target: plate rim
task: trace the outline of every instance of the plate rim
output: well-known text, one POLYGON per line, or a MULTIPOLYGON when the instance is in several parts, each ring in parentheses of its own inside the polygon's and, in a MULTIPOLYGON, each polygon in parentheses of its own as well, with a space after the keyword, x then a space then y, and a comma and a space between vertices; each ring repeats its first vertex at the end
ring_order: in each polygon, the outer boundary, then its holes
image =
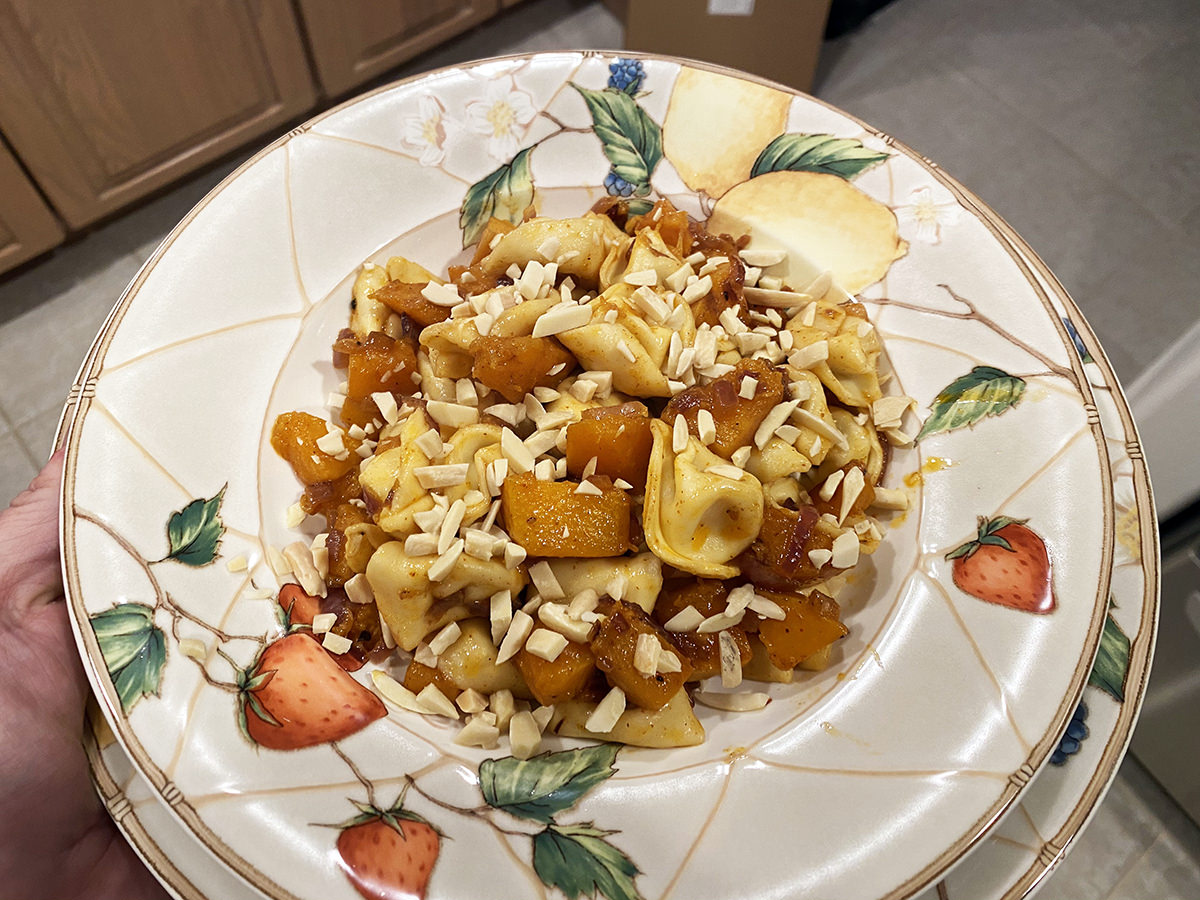
MULTIPOLYGON (((202 844, 228 867, 268 896, 298 900, 216 835, 190 807, 177 805, 182 796, 146 755, 123 714, 118 714, 94 664, 98 651, 93 634, 86 633, 77 616, 80 591, 74 568, 69 564, 68 547, 73 547, 74 512, 68 487, 74 483, 78 433, 75 427, 85 419, 97 383, 92 371, 103 358, 123 318, 150 272, 197 215, 249 168, 327 118, 378 95, 446 73, 471 70, 491 64, 561 56, 577 56, 584 60, 612 56, 676 64, 770 87, 837 113, 902 153, 946 189, 984 225, 1021 270, 1024 279, 1035 292, 1066 346, 1071 342, 1047 292, 1009 236, 1020 238, 995 211, 924 155, 844 110, 802 91, 744 72, 690 58, 622 50, 564 50, 500 55, 437 68, 388 83, 348 99, 300 124, 255 152, 218 183, 174 226, 128 285, 105 320, 85 359, 87 374, 77 386, 78 401, 67 422, 66 442, 68 449, 60 511, 63 570, 74 635, 90 681, 110 721, 116 721, 115 734, 137 770, 166 801, 171 810, 202 844)), ((963 859, 1004 817, 1047 761, 1083 692, 1099 644, 1104 618, 1104 602, 1097 598, 1088 631, 1068 689, 1044 735, 1031 748, 1020 768, 1011 776, 998 799, 976 821, 922 869, 881 896, 878 900, 899 900, 914 896, 963 859)), ((1108 597, 1113 553, 1112 526, 1111 467, 1094 405, 1091 385, 1076 354, 1068 354, 1069 364, 1089 415, 1087 428, 1098 447, 1101 481, 1105 491, 1102 561, 1096 598, 1108 597)), ((1063 290, 1058 298, 1099 345, 1074 301, 1063 290)))

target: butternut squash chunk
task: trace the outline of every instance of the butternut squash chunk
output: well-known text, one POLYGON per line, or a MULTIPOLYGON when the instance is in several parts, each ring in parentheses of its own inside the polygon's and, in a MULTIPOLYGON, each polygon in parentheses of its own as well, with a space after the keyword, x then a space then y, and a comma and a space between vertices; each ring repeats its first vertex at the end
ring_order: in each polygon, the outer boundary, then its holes
POLYGON ((346 435, 342 438, 347 452, 345 459, 338 459, 320 449, 316 442, 328 432, 327 423, 318 417, 302 412, 288 412, 277 417, 272 429, 271 445, 279 455, 289 462, 298 479, 306 486, 338 479, 357 467, 360 459, 355 452, 360 442, 346 435))
POLYGON ((832 548, 833 537, 838 531, 820 519, 815 507, 803 506, 797 511, 769 502, 764 505, 763 520, 759 536, 738 559, 742 574, 748 578, 759 588, 781 591, 796 591, 817 583, 837 571, 827 562, 820 569, 813 565, 809 553, 815 549, 828 550, 832 548))
POLYGON ((531 472, 507 476, 503 486, 501 496, 507 533, 533 557, 580 557, 591 558, 623 555, 632 548, 630 541, 630 500, 626 492, 612 486, 611 480, 603 476, 595 476, 589 481, 600 490, 600 494, 577 493, 578 483, 540 481, 531 472))
MULTIPOLYGON (((654 607, 653 618, 662 625, 688 606, 693 606, 705 618, 725 611, 729 587, 721 580, 696 578, 683 582, 676 582, 661 593, 654 607)), ((693 670, 689 680, 698 681, 721 674, 719 636, 715 633, 704 634, 693 632, 670 632, 671 639, 686 657, 693 670)), ((743 666, 750 662, 752 652, 745 628, 739 625, 728 628, 738 647, 743 666)))
POLYGON ((758 634, 772 663, 782 669, 790 669, 847 634, 849 630, 840 622, 840 609, 833 599, 819 591, 814 591, 807 595, 787 594, 771 591, 759 591, 762 595, 778 604, 785 612, 784 620, 764 619, 760 622, 758 634))
POLYGON ((406 315, 419 325, 423 327, 446 320, 450 315, 450 309, 433 303, 424 297, 421 292, 429 282, 409 283, 393 280, 373 291, 370 297, 383 303, 396 313, 406 315))
POLYGON ((653 444, 653 435, 647 409, 642 403, 627 403, 614 407, 602 407, 584 410, 580 421, 571 424, 567 427, 566 450, 568 472, 578 478, 592 458, 597 458, 596 473, 614 479, 623 479, 639 492, 645 488, 649 460, 653 444))
POLYGON ((575 357, 552 338, 522 336, 504 337, 490 335, 479 337, 471 343, 470 352, 474 358, 471 377, 500 394, 510 403, 518 403, 537 386, 552 387, 569 374, 576 364, 575 357))
POLYGON ((638 606, 621 601, 602 604, 598 611, 607 616, 601 623, 591 641, 591 648, 595 656, 597 665, 606 675, 611 684, 622 689, 631 704, 650 710, 660 710, 679 690, 691 675, 691 664, 668 634, 660 627, 638 606), (648 676, 634 666, 637 641, 640 634, 649 634, 658 639, 663 649, 674 653, 680 660, 682 671, 674 673, 659 672, 648 676))
POLYGON ((677 415, 683 415, 692 434, 699 437, 697 421, 699 411, 704 408, 712 414, 716 428, 716 439, 708 446, 712 451, 727 459, 742 446, 752 445, 755 432, 769 411, 783 399, 784 374, 762 359, 744 359, 732 371, 705 385, 688 388, 672 398, 665 408, 661 419, 671 426, 677 415), (754 396, 748 400, 740 396, 742 381, 747 377, 754 379, 756 384, 754 396))
POLYGON ((428 666, 413 660, 409 664, 402 681, 403 685, 415 694, 419 693, 430 684, 434 684, 452 703, 458 696, 461 690, 450 677, 437 668, 428 666))
POLYGON ((543 705, 552 705, 575 698, 588 684, 596 669, 595 658, 588 645, 570 641, 554 661, 548 661, 522 648, 515 657, 517 667, 536 700, 543 705))

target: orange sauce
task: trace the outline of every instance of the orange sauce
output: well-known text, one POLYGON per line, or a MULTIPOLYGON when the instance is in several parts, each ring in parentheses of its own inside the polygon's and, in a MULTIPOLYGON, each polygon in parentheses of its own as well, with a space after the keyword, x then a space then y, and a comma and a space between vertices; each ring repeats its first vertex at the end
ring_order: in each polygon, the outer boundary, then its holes
POLYGON ((923 483, 925 474, 937 472, 958 465, 956 461, 946 458, 933 456, 926 460, 918 471, 911 472, 902 479, 907 487, 915 487, 923 483))

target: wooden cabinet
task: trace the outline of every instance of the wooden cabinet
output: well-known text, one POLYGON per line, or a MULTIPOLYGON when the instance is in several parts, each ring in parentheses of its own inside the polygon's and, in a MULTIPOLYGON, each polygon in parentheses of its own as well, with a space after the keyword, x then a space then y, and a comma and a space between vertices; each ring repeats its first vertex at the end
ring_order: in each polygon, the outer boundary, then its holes
POLYGON ((326 93, 332 96, 341 94, 490 17, 498 9, 496 0, 313 0, 299 0, 299 9, 303 18, 318 77, 326 93))
POLYGON ((322 105, 522 0, 77 0, 0 0, 0 273, 59 243, 67 232, 81 229, 233 150, 272 138, 294 121, 318 111, 322 105))
POLYGON ((4 145, 0 142, 0 272, 11 268, 58 244, 64 236, 63 228, 24 174, 19 165, 4 145))
POLYGON ((204 163, 284 125, 313 107, 316 96, 292 6, 285 0, 0 0, 0 130, 66 223, 73 228, 84 226, 204 163))

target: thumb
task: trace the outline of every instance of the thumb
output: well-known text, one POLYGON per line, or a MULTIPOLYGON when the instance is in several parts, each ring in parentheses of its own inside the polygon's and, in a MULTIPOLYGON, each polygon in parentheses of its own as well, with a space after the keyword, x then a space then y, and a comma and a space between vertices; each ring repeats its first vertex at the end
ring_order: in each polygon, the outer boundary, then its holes
POLYGON ((60 490, 65 451, 60 450, 54 454, 28 488, 14 499, 8 509, 0 512, 0 583, 8 589, 0 593, 0 609, 8 613, 22 613, 32 607, 61 599, 63 592, 59 553, 58 525, 60 490))

